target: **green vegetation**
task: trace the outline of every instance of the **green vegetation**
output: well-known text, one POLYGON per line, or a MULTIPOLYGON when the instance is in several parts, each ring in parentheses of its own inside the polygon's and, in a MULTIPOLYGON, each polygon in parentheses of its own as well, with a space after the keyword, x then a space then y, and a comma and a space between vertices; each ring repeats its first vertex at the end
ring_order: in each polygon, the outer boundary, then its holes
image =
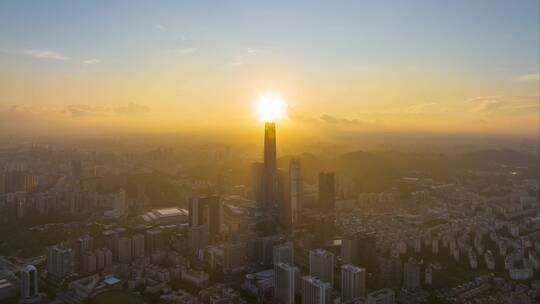
MULTIPOLYGON (((0 235, 2 235, 2 239, 0 243, 0 255, 5 255, 7 256, 14 255, 22 257, 32 257, 44 254, 45 247, 65 241, 65 240, 79 236, 82 232, 77 229, 72 228, 68 229, 62 225, 57 225, 49 226, 43 230, 35 229, 29 230, 29 221, 25 220, 16 223, 0 225, 0 235)), ((49 222, 61 222, 55 218, 51 218, 49 222)), ((64 217, 63 220, 67 222, 73 219, 72 218, 64 217)))
POLYGON ((491 271, 481 268, 474 270, 471 269, 464 264, 452 262, 450 262, 442 271, 433 273, 433 288, 443 288, 454 287, 460 284, 468 282, 476 277, 491 271))

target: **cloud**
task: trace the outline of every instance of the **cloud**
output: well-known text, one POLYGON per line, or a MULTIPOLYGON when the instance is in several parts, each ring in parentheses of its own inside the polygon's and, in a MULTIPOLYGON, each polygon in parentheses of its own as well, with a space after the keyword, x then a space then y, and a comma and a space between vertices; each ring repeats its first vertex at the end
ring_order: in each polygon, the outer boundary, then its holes
POLYGON ((229 63, 230 66, 234 67, 238 67, 244 65, 245 62, 244 61, 242 58, 238 58, 234 60, 229 63))
POLYGON ((27 50, 23 50, 23 53, 30 56, 41 59, 58 60, 69 60, 70 58, 56 51, 43 49, 25 49, 27 50))
POLYGON ((248 48, 244 50, 232 60, 228 62, 228 66, 229 65, 233 67, 238 67, 249 64, 257 60, 262 59, 270 59, 282 56, 283 54, 277 51, 269 49, 248 48))
POLYGON ((495 96, 481 96, 469 99, 467 102, 473 105, 472 111, 478 113, 506 112, 519 112, 528 109, 535 108, 539 106, 539 95, 523 96, 503 96, 497 95, 495 96))
POLYGON ((195 47, 191 48, 182 48, 168 51, 170 52, 168 53, 182 55, 186 55, 191 54, 197 52, 198 48, 194 48, 195 47))
POLYGON ((356 119, 338 118, 327 114, 324 114, 319 117, 323 122, 334 124, 342 124, 355 125, 359 125, 363 123, 360 120, 356 119))
POLYGON ((85 65, 92 65, 97 64, 101 62, 99 59, 92 58, 92 59, 83 60, 82 63, 85 65))
POLYGON ((77 117, 100 117, 123 116, 144 116, 150 113, 151 109, 149 107, 135 103, 130 102, 125 106, 116 107, 110 108, 102 106, 78 105, 68 105, 66 108, 66 112, 72 116, 77 117))
POLYGON ((156 30, 163 32, 167 30, 167 28, 161 24, 155 24, 154 26, 156 30))
POLYGON ((68 105, 66 109, 68 113, 76 117, 97 116, 107 116, 110 112, 109 110, 104 107, 99 106, 79 105, 68 105))
POLYGON ((515 78, 517 81, 526 82, 539 82, 540 80, 540 73, 530 73, 532 74, 527 74, 521 75, 515 78))
POLYGON ((121 115, 134 115, 139 116, 148 114, 150 112, 150 108, 146 106, 130 102, 127 106, 119 107, 114 109, 114 113, 121 115))

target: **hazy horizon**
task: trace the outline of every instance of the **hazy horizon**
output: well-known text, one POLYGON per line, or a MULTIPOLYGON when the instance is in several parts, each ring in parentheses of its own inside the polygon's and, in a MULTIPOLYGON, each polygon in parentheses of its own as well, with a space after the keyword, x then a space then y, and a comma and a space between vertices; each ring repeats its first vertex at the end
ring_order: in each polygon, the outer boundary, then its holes
POLYGON ((263 91, 280 92, 288 106, 288 116, 280 123, 280 130, 305 139, 315 132, 325 136, 378 133, 419 134, 452 134, 539 138, 539 1, 521 1, 519 5, 505 1, 482 1, 452 4, 439 1, 398 1, 391 4, 354 2, 305 5, 278 2, 271 5, 237 1, 209 6, 193 2, 180 3, 165 1, 156 7, 144 2, 92 2, 56 1, 40 4, 4 1, 0 5, 0 136, 88 136, 132 133, 257 134, 262 127, 253 114, 254 102, 263 91))

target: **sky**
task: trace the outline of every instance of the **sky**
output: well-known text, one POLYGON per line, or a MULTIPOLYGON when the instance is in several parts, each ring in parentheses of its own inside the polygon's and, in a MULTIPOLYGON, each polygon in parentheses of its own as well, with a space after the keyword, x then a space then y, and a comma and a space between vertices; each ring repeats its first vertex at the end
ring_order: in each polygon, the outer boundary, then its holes
POLYGON ((3 135, 26 134, 52 134, 114 131, 179 132, 222 130, 258 130, 260 123, 254 116, 254 101, 265 92, 278 92, 288 103, 288 116, 280 124, 285 131, 309 134, 321 129, 327 132, 369 132, 481 134, 539 137, 540 1, 516 1, 482 0, 462 1, 415 0, 407 1, 75 1, 0 1, 0 131, 3 135))

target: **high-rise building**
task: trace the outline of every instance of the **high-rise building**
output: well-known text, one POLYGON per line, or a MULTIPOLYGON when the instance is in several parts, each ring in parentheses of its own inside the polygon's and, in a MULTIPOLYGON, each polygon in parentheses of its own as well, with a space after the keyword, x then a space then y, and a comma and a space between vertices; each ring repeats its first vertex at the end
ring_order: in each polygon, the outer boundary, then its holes
POLYGON ((133 258, 139 258, 144 257, 145 247, 145 239, 144 235, 139 233, 132 236, 132 254, 133 258))
POLYGON ((411 291, 414 290, 420 286, 420 264, 416 262, 415 258, 411 258, 405 263, 403 273, 404 277, 403 282, 403 287, 407 290, 411 291))
POLYGON ((130 263, 132 259, 132 239, 128 237, 120 237, 118 241, 118 259, 120 263, 130 263))
POLYGON ((330 283, 332 287, 334 283, 334 254, 330 252, 323 249, 316 249, 314 250, 310 250, 309 255, 309 266, 310 276, 316 277, 325 282, 330 283))
POLYGON ((187 231, 188 235, 188 243, 189 247, 192 251, 196 251, 203 248, 207 246, 209 242, 209 231, 208 224, 201 224, 203 225, 190 226, 187 231))
POLYGON ((117 246, 119 235, 118 237, 118 232, 114 230, 104 230, 103 233, 105 247, 109 249, 111 251, 113 259, 116 260, 118 257, 118 244, 117 246))
POLYGON ((281 263, 284 263, 292 265, 294 264, 294 247, 292 242, 287 242, 282 244, 276 245, 273 248, 273 261, 274 265, 281 263))
POLYGON ((255 254, 257 262, 264 265, 268 265, 268 266, 273 264, 273 248, 280 240, 278 236, 267 236, 261 237, 256 239, 255 246, 255 254))
POLYGON ((123 215, 127 213, 128 211, 128 207, 126 197, 126 193, 124 189, 120 189, 120 190, 116 195, 115 193, 114 202, 114 210, 119 214, 123 215))
POLYGON ((330 304, 332 299, 331 298, 332 287, 330 283, 324 282, 320 280, 316 277, 310 276, 304 276, 302 279, 302 304, 330 304))
POLYGON ((113 262, 113 254, 111 250, 107 248, 100 248, 95 251, 96 257, 96 268, 99 270, 103 269, 103 268, 111 266, 113 262))
POLYGON ((301 168, 300 160, 296 158, 292 158, 290 162, 289 167, 289 191, 288 195, 286 212, 287 220, 287 224, 293 226, 298 224, 301 220, 302 206, 303 188, 303 184, 301 168))
POLYGON ((277 172, 276 149, 276 131, 274 122, 265 122, 264 145, 264 170, 263 179, 264 187, 263 191, 264 197, 264 204, 266 208, 271 208, 276 205, 277 193, 277 172))
POLYGON ((368 294, 366 304, 394 304, 395 302, 395 293, 392 289, 388 288, 384 288, 379 290, 372 292, 368 294))
POLYGON ((221 233, 222 219, 222 204, 220 196, 209 196, 207 197, 190 198, 189 203, 189 223, 191 227, 207 224, 208 228, 209 237, 214 241, 218 238, 221 233))
POLYGON ((97 267, 97 256, 95 252, 90 251, 86 251, 82 256, 82 261, 81 266, 83 273, 91 273, 95 272, 98 268, 97 267))
POLYGON ((105 267, 105 254, 104 249, 100 248, 98 249, 96 249, 94 253, 96 258, 96 269, 99 270, 103 270, 105 267))
POLYGON ((54 245, 48 248, 47 257, 47 266, 48 276, 55 280, 64 278, 64 277, 73 273, 74 261, 74 254, 70 248, 66 248, 62 246, 54 245))
POLYGON ((377 257, 380 271, 379 276, 380 282, 386 286, 388 286, 396 288, 401 287, 401 284, 403 277, 402 273, 403 267, 401 259, 398 257, 384 257, 380 256, 377 257))
POLYGON ((38 303, 40 300, 38 289, 38 273, 36 268, 32 265, 26 265, 21 272, 21 303, 27 304, 34 303, 38 303))
POLYGON ((365 297, 366 273, 365 269, 357 267, 351 264, 345 264, 341 266, 341 299, 342 303, 354 300, 365 297))
POLYGON ((223 254, 223 272, 234 272, 244 267, 246 262, 246 244, 241 242, 235 243, 226 243, 223 248, 224 249, 223 254))
POLYGON ((72 160, 71 163, 71 174, 74 179, 80 179, 82 176, 82 164, 81 160, 80 160, 76 159, 78 160, 72 160))
POLYGON ((335 205, 335 179, 334 172, 320 172, 318 179, 318 205, 320 210, 325 211, 334 211, 335 205))
POLYGON ((289 189, 289 174, 288 170, 285 170, 279 167, 276 171, 277 188, 276 195, 276 209, 271 213, 275 213, 277 210, 277 219, 285 226, 290 226, 288 223, 288 215, 289 203, 288 199, 290 190, 289 189))
POLYGON ((3 194, 7 192, 6 183, 6 173, 5 169, 0 167, 0 194, 3 194))
POLYGON ((280 303, 289 304, 295 304, 296 276, 299 270, 295 267, 289 264, 280 262, 280 263, 274 265, 274 297, 280 301, 280 303))
POLYGON ((253 162, 251 166, 251 194, 250 198, 260 203, 264 203, 264 162, 253 162))
POLYGON ((163 247, 162 234, 162 230, 158 228, 154 228, 146 231, 145 244, 146 248, 146 252, 150 255, 157 251, 162 249, 163 247))
POLYGON ((376 238, 374 233, 358 233, 354 235, 346 237, 342 240, 341 253, 341 258, 344 263, 350 263, 366 269, 367 271, 372 273, 376 272, 377 265, 376 260, 376 238))
POLYGON ((77 240, 77 253, 78 257, 77 258, 77 262, 82 266, 83 259, 83 255, 88 251, 92 251, 93 249, 93 239, 90 235, 86 235, 81 237, 77 240))

